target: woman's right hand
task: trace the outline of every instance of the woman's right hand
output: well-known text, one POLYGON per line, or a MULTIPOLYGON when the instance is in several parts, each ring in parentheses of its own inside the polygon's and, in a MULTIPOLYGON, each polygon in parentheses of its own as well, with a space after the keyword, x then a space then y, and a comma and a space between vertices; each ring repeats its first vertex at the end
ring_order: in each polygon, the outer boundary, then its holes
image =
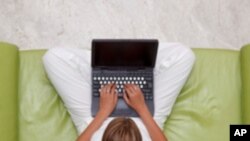
POLYGON ((108 117, 112 112, 115 108, 118 100, 118 98, 116 90, 116 85, 114 84, 108 84, 106 85, 100 89, 100 99, 99 108, 99 112, 101 116, 108 117))
POLYGON ((147 106, 146 106, 143 94, 141 90, 137 85, 129 84, 125 84, 124 87, 124 91, 125 89, 123 96, 123 97, 127 104, 131 107, 139 114, 145 110, 147 110, 147 106))

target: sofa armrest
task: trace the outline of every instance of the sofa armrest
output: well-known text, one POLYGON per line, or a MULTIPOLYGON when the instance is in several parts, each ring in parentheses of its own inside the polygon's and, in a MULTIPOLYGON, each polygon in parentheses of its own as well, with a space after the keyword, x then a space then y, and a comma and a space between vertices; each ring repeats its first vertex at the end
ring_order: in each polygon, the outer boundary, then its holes
POLYGON ((242 86, 242 111, 243 123, 248 124, 250 124, 250 43, 249 45, 245 45, 241 50, 241 68, 242 86))
POLYGON ((16 46, 6 43, 0 42, 0 140, 3 141, 17 141, 18 139, 18 108, 17 104, 18 84, 18 80, 19 56, 19 52, 16 46))

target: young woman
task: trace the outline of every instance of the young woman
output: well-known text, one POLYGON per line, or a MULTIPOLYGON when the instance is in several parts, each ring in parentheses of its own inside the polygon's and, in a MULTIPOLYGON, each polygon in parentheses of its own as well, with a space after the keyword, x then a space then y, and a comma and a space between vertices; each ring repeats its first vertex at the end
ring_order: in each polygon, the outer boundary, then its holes
POLYGON ((78 141, 88 141, 90 140, 97 141, 101 140, 106 141, 151 141, 166 141, 167 139, 162 131, 163 125, 170 113, 177 97, 191 70, 195 59, 194 55, 190 49, 178 43, 161 43, 159 44, 154 76, 154 94, 155 112, 153 117, 150 113, 144 101, 143 93, 137 85, 128 84, 124 85, 124 92, 123 97, 127 104, 137 112, 140 118, 135 118, 123 117, 115 118, 109 117, 116 105, 117 101, 116 84, 111 84, 105 85, 100 91, 100 106, 97 115, 93 118, 91 115, 91 78, 90 55, 90 51, 88 50, 73 48, 53 48, 48 51, 43 58, 44 66, 49 78, 58 92, 70 114, 79 134, 78 141))

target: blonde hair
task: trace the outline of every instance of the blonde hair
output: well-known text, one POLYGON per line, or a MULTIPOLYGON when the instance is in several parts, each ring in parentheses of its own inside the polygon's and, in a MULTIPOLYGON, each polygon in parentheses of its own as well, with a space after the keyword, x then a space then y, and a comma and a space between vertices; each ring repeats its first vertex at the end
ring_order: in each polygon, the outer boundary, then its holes
POLYGON ((102 141, 142 141, 142 138, 139 130, 134 121, 129 118, 125 118, 121 117, 120 118, 116 118, 111 121, 106 129, 102 138, 102 141))

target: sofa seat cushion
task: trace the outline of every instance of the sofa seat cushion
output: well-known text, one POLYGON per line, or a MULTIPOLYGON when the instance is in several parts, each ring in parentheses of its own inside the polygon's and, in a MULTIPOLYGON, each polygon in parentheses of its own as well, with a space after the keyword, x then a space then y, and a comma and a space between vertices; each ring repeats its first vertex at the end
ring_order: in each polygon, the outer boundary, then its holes
POLYGON ((194 49, 196 56, 196 62, 190 76, 177 100, 171 115, 170 116, 165 125, 165 132, 170 141, 229 141, 229 132, 230 124, 241 124, 241 98, 240 59, 240 55, 239 51, 208 49, 194 49))
POLYGON ((62 101, 51 84, 47 77, 43 67, 42 61, 42 57, 46 50, 33 50, 31 51, 21 51, 20 56, 20 74, 19 97, 19 137, 20 141, 72 141, 76 140, 77 133, 75 128, 71 120, 67 111, 63 105, 62 101))

